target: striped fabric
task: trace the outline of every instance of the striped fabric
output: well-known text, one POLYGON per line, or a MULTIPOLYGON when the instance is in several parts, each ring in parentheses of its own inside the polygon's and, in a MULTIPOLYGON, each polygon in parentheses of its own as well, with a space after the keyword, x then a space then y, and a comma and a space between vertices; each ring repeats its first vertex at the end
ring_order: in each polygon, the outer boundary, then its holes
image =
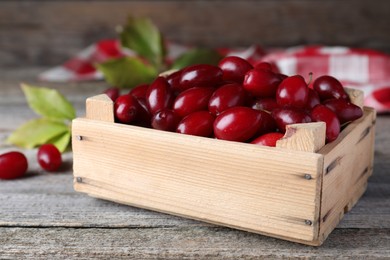
MULTIPOLYGON (((239 56, 248 60, 254 64, 261 61, 266 61, 275 63, 283 74, 290 75, 299 74, 304 76, 312 72, 315 77, 327 74, 336 77, 343 83, 345 87, 353 87, 365 91, 365 105, 373 107, 379 112, 390 112, 390 56, 380 52, 368 49, 362 49, 343 47, 311 46, 299 46, 286 49, 270 49, 266 51, 256 45, 245 48, 219 48, 218 51, 224 56, 239 56)), ((122 49, 118 41, 109 39, 100 41, 88 47, 63 64, 50 69, 39 75, 39 79, 44 81, 59 82, 102 80, 104 75, 95 70, 93 64, 103 62, 109 59, 124 56, 132 56, 136 57, 136 53, 128 49, 122 49)), ((189 49, 189 47, 169 42, 167 45, 168 53, 167 57, 168 61, 174 61, 176 58, 189 49)))

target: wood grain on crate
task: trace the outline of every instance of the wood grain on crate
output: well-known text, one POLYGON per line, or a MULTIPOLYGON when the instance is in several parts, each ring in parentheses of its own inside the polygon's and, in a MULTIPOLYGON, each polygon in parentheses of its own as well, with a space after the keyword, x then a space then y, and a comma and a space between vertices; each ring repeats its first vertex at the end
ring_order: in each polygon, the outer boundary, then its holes
MULTIPOLYGON (((128 204, 189 217, 243 229, 266 233, 275 232, 276 223, 280 223, 280 236, 290 236, 295 224, 295 238, 312 240, 318 235, 317 218, 319 199, 319 180, 315 177, 322 165, 318 155, 256 146, 176 134, 131 126, 81 119, 73 122, 74 140, 75 163, 76 189, 89 193, 94 196, 113 200, 128 204), (102 145, 108 147, 111 143, 114 148, 105 152, 116 153, 111 162, 106 160, 110 155, 90 152, 102 150, 102 145), (118 187, 124 195, 111 193, 105 196, 105 190, 111 190, 118 187), (82 136, 82 140, 91 141, 88 148, 88 143, 78 142, 77 136, 82 136), (305 178, 306 173, 312 174, 312 180, 308 182, 305 178), (300 234, 309 231, 309 239, 300 234), (115 173, 117 177, 116 182, 110 175, 115 173), (125 179, 131 172, 131 181, 125 179), (115 159, 122 163, 114 165, 115 159), (307 220, 314 225, 307 225, 307 220), (97 170, 102 174, 94 174, 97 170), (101 180, 106 175, 108 179, 101 180), (280 159, 273 159, 279 155, 280 159), (297 190, 296 185, 302 187, 297 190), (307 195, 306 188, 311 195, 307 195)), ((87 99, 87 116, 89 120, 95 114, 100 119, 104 113, 113 114, 112 101, 106 98, 107 106, 102 106, 104 95, 87 99), (98 113, 97 107, 105 107, 98 113)), ((315 123, 313 129, 320 128, 324 130, 323 124, 315 123)))
POLYGON ((322 168, 321 156, 316 154, 274 148, 266 148, 238 143, 184 135, 137 127, 85 119, 77 119, 73 121, 74 136, 83 136, 82 141, 73 138, 75 189, 96 196, 128 204, 189 217, 252 231, 268 233, 305 240, 313 240, 317 235, 317 224, 307 225, 304 221, 309 220, 314 223, 318 213, 318 201, 314 198, 319 198, 319 180, 317 174, 322 168), (313 179, 309 181, 304 177, 306 173, 311 173, 313 179))
POLYGON ((375 111, 370 108, 364 108, 364 116, 348 125, 341 133, 339 138, 335 141, 324 147, 319 153, 324 155, 324 162, 321 206, 320 233, 325 237, 335 228, 346 212, 347 212, 353 207, 364 192, 366 188, 368 178, 372 173, 373 167, 373 163, 375 132, 375 111))
POLYGON ((113 106, 114 104, 112 100, 105 94, 100 94, 102 95, 95 96, 92 98, 88 98, 86 101, 86 105, 88 108, 86 111, 86 118, 115 123, 114 122, 114 110, 113 106))
POLYGON ((286 125, 286 132, 283 138, 277 141, 276 147, 285 148, 292 150, 311 152, 316 152, 325 145, 325 140, 326 126, 324 122, 318 122, 314 123, 296 124, 286 125))

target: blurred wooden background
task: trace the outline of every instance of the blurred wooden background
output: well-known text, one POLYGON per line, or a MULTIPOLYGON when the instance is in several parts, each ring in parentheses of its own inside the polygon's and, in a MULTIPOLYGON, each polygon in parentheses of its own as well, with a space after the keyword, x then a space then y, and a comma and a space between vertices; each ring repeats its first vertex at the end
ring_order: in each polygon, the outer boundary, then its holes
POLYGON ((348 1, 332 0, 261 0, 257 1, 0 1, 0 67, 45 66, 61 63, 79 50, 100 39, 115 37, 115 26, 124 23, 128 14, 151 17, 168 39, 182 43, 203 46, 247 46, 254 43, 267 47, 271 46, 282 47, 305 44, 345 45, 370 48, 390 52, 390 0, 352 0, 348 1))

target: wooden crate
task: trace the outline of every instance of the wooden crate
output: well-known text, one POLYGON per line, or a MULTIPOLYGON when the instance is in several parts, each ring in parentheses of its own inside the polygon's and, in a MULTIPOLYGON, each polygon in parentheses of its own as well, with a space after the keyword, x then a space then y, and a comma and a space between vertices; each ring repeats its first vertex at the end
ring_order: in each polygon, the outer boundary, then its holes
MULTIPOLYGON (((87 99, 85 118, 76 118, 72 124, 72 141, 74 157, 74 187, 76 191, 87 193, 91 196, 143 208, 185 217, 310 245, 320 246, 342 218, 356 203, 366 189, 367 181, 373 170, 373 160, 375 113, 373 109, 365 107, 363 117, 349 124, 334 142, 324 145, 325 135, 325 123, 298 124, 289 126, 284 139, 279 141, 276 148, 179 134, 134 126, 114 123, 113 103, 107 96, 101 95, 87 99)), ((362 97, 360 92, 349 91, 355 103, 362 104, 362 97)))

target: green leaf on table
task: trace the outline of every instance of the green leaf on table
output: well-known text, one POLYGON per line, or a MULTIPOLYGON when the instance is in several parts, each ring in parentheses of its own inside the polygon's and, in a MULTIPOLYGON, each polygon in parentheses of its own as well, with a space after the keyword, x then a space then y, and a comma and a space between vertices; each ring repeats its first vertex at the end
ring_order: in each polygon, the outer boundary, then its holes
POLYGON ((17 129, 8 137, 7 142, 21 147, 30 149, 35 147, 46 143, 50 140, 57 137, 70 132, 69 126, 62 122, 57 121, 47 118, 41 118, 37 119, 34 119, 27 122, 21 126, 17 129))
POLYGON ((62 153, 67 150, 68 146, 69 148, 71 137, 71 133, 69 128, 69 131, 66 132, 47 141, 47 143, 51 143, 56 146, 58 150, 62 153))
POLYGON ((220 60, 222 57, 217 51, 208 49, 193 49, 183 54, 176 59, 171 68, 172 69, 180 69, 190 65, 199 64, 204 64, 217 65, 220 60))
POLYGON ((57 90, 46 88, 36 87, 30 86, 26 84, 22 84, 22 89, 25 95, 30 108, 38 114, 44 117, 59 120, 63 120, 65 119, 70 120, 76 118, 76 112, 74 108, 70 102, 61 94, 57 90))
POLYGON ((166 51, 165 48, 162 35, 158 28, 154 25, 150 19, 144 18, 137 18, 129 17, 127 23, 120 34, 120 38, 122 46, 130 49, 134 51, 141 56, 145 58, 153 65, 158 69, 160 69, 163 63, 166 51))
POLYGON ((124 57, 122 58, 109 60, 103 63, 95 65, 103 73, 106 80, 111 85, 123 88, 130 88, 143 83, 147 83, 153 80, 157 75, 156 69, 149 65, 145 64, 137 58, 131 57, 124 57))

